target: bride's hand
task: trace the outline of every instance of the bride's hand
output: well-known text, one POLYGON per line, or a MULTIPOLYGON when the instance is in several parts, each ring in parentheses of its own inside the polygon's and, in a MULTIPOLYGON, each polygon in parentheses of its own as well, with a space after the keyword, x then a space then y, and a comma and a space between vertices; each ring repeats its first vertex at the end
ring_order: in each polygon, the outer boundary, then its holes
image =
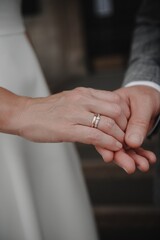
POLYGON ((77 88, 73 90, 66 91, 43 98, 26 98, 26 102, 23 105, 20 112, 16 116, 15 120, 13 121, 17 129, 18 135, 19 135, 32 141, 39 142, 79 142, 89 144, 98 145, 103 148, 107 148, 108 150, 115 151, 122 149, 122 143, 124 139, 124 132, 127 122, 127 116, 129 116, 129 110, 126 104, 122 101, 118 95, 112 92, 87 88, 77 88), (92 123, 94 116, 96 113, 100 114, 100 120, 97 128, 92 127, 92 123))

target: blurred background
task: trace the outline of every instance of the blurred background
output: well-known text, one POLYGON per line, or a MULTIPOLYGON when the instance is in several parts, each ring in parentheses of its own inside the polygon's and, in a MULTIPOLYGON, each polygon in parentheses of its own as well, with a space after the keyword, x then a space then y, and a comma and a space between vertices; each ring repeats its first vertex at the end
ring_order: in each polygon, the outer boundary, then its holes
MULTIPOLYGON (((78 86, 90 87, 100 89, 113 90, 121 86, 128 60, 135 17, 137 11, 142 0, 126 1, 128 0, 27 0, 23 0, 22 8, 26 26, 41 65, 49 87, 52 93, 74 88, 78 86)), ((112 164, 105 164, 101 158, 92 146, 75 143, 79 152, 86 182, 97 224, 100 240, 133 239, 151 239, 160 233, 160 212, 154 203, 155 187, 154 183, 155 177, 155 171, 154 166, 146 173, 137 172, 132 175, 128 175, 121 169, 112 164)), ((147 140, 144 144, 148 149, 152 149, 158 156, 158 140, 156 136, 152 140, 147 140)))

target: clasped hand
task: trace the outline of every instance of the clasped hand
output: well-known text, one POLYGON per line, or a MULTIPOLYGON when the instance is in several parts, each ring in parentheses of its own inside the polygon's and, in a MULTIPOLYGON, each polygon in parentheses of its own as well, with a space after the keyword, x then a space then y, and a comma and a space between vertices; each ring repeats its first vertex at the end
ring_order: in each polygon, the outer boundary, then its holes
POLYGON ((127 118, 127 121, 122 149, 118 150, 119 151, 113 152, 109 151, 98 146, 96 147, 97 151, 101 154, 105 162, 113 161, 119 166, 123 168, 128 174, 135 172, 136 168, 144 172, 149 170, 150 164, 156 163, 156 156, 153 152, 145 150, 141 146, 148 133, 153 126, 156 118, 160 112, 160 93, 152 87, 144 86, 133 86, 135 87, 120 88, 114 92, 120 96, 124 101, 121 100, 121 104, 125 104, 129 107, 130 115, 125 114, 127 118))
POLYGON ((16 134, 21 136, 29 140, 37 142, 77 142, 94 145, 97 150, 103 158, 105 162, 109 162, 113 161, 128 173, 133 173, 137 167, 142 171, 148 171, 150 164, 155 163, 156 159, 155 154, 142 148, 141 146, 148 131, 154 123, 154 118, 159 114, 160 110, 159 92, 149 87, 142 87, 138 86, 136 87, 121 88, 113 92, 100 90, 96 90, 91 88, 78 88, 68 91, 66 91, 42 98, 26 98, 22 105, 21 111, 15 114, 16 116, 12 121, 12 129, 16 128, 16 134), (96 128, 92 126, 94 114, 100 114, 100 119, 96 128))

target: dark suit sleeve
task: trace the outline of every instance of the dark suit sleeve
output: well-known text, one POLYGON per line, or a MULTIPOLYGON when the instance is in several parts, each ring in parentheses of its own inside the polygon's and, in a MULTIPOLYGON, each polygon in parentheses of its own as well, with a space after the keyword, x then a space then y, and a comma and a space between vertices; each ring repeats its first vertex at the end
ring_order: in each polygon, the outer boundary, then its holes
POLYGON ((129 64, 124 78, 123 85, 125 85, 133 81, 149 81, 154 82, 160 85, 160 0, 146 0, 142 2, 142 5, 137 15, 136 22, 135 30, 133 36, 133 40, 129 62, 129 64))

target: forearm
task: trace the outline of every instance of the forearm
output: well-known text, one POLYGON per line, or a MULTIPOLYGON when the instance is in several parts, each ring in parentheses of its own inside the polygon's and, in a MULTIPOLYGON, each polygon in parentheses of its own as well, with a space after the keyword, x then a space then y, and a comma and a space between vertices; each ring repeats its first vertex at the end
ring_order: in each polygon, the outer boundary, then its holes
POLYGON ((46 97, 37 98, 33 98, 18 96, 2 88, 0 90, 0 131, 5 133, 14 134, 35 142, 78 142, 95 145, 98 145, 104 148, 107 148, 112 151, 118 150, 122 147, 122 143, 124 138, 124 129, 126 128, 127 118, 129 111, 127 104, 120 99, 115 93, 87 88, 79 88, 68 91, 66 91, 46 97), (99 113, 101 116, 101 120, 98 128, 94 128, 91 126, 93 117, 95 113, 99 113))
POLYGON ((129 62, 129 65, 125 75, 125 80, 124 78, 123 86, 130 82, 135 81, 147 81, 156 83, 160 85, 160 40, 159 42, 160 36, 160 17, 159 13, 160 7, 160 2, 157 0, 152 1, 148 0, 143 2, 144 3, 137 17, 132 46, 129 62))

